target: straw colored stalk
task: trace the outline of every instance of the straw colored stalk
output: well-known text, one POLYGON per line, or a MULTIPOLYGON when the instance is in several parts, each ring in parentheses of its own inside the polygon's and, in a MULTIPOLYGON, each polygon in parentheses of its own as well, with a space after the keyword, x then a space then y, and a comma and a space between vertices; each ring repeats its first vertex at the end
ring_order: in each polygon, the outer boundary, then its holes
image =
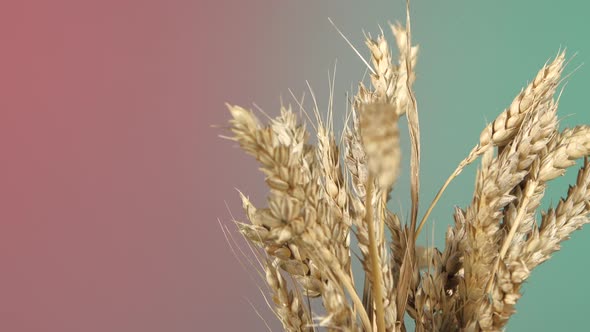
POLYGON ((372 296, 374 300, 377 326, 377 330, 381 331, 394 326, 396 320, 395 305, 388 296, 392 296, 393 283, 386 253, 383 230, 385 208, 384 204, 383 193, 388 192, 397 178, 400 159, 399 142, 399 133, 397 129, 397 117, 394 106, 390 104, 361 104, 360 115, 360 132, 362 147, 366 155, 369 175, 367 179, 365 205, 370 208, 365 210, 365 221, 358 224, 359 231, 358 236, 365 259, 364 265, 366 270, 371 271, 369 280, 372 287, 372 296), (382 193, 379 201, 373 202, 372 188, 376 183, 378 192, 382 193))
POLYGON ((394 284, 384 239, 384 225, 385 197, 392 187, 398 175, 400 158, 398 125, 397 124, 397 113, 392 103, 397 69, 391 62, 391 53, 385 39, 381 34, 376 41, 368 38, 366 42, 369 48, 374 69, 371 79, 374 91, 369 91, 361 84, 354 101, 353 114, 353 126, 347 130, 345 138, 347 147, 346 162, 351 177, 355 194, 351 199, 355 212, 353 222, 357 228, 357 236, 362 255, 362 260, 365 271, 365 283, 364 300, 369 310, 373 308, 373 296, 377 296, 379 316, 375 321, 385 321, 385 328, 390 331, 396 323, 397 313, 395 306, 394 284), (367 184, 374 187, 374 195, 366 195, 367 184), (376 210, 365 208, 368 206, 376 206, 376 210), (373 271, 380 271, 378 277, 373 271), (374 294, 378 289, 381 294, 374 294), (371 286, 374 290, 370 291, 371 286))

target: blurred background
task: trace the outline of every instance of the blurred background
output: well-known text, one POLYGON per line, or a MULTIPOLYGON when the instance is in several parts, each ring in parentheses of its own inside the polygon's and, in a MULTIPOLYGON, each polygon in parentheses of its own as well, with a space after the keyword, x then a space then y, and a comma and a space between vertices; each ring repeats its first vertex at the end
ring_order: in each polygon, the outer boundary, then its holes
MULTIPOLYGON (((266 191, 257 164, 232 143, 217 136, 229 133, 225 127, 229 116, 224 102, 250 107, 255 103, 270 114, 277 114, 282 101, 294 104, 288 88, 298 96, 307 93, 306 79, 313 88, 323 111, 327 108, 329 72, 336 70, 334 117, 338 128, 343 123, 347 92, 354 92, 366 68, 327 20, 330 16, 365 57, 363 31, 376 36, 381 26, 393 45, 387 22, 405 21, 404 3, 400 0, 350 1, 190 0, 1 1, 0 7, 0 330, 13 332, 258 331, 267 329, 258 312, 273 330, 281 330, 258 290, 256 278, 250 278, 232 253, 219 224, 232 228, 232 216, 244 220, 236 187, 248 194, 254 203, 264 204, 266 191)), ((412 8, 413 39, 420 45, 416 86, 422 128, 422 209, 428 204, 444 180, 477 141, 481 129, 505 108, 548 59, 566 46, 571 62, 564 72, 571 73, 590 58, 588 4, 578 1, 503 1, 413 1, 412 8)), ((586 229, 575 234, 555 257, 532 273, 508 331, 553 331, 566 326, 571 330, 584 330, 590 284, 586 282, 590 233, 586 229)), ((450 187, 433 214, 422 242, 442 245, 454 206, 466 207, 472 196, 475 166, 470 167, 450 187)), ((590 122, 587 100, 590 72, 584 65, 571 76, 560 103, 561 127, 590 122)), ((389 207, 405 216, 408 210, 408 177, 401 178, 389 207)), ((555 204, 575 178, 576 169, 552 184, 543 205, 555 204)), ((403 170, 410 168, 406 157, 403 170)))

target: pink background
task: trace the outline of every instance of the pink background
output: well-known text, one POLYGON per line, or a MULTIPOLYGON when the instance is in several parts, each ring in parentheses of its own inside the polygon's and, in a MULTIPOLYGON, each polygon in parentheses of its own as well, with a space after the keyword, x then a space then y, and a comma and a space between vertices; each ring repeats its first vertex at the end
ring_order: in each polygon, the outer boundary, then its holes
POLYGON ((254 285, 232 255, 221 233, 217 218, 229 224, 230 217, 224 201, 240 216, 239 202, 234 187, 250 188, 256 184, 261 191, 261 178, 254 163, 217 135, 225 132, 209 125, 225 123, 229 117, 223 102, 251 102, 250 95, 265 95, 263 88, 248 83, 262 61, 264 36, 254 17, 269 9, 270 1, 210 1, 115 1, 1 1, 0 11, 0 332, 145 331, 205 331, 260 330, 265 326, 249 306, 248 300, 272 319, 254 285))

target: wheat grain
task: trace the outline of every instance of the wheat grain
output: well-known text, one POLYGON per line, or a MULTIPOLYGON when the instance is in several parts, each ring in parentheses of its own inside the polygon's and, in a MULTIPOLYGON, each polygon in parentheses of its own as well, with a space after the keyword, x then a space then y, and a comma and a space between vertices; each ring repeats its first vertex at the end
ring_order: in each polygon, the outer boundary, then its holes
POLYGON ((285 330, 290 332, 313 331, 312 324, 309 313, 305 311, 300 299, 291 291, 287 288, 287 282, 278 270, 272 263, 267 262, 264 267, 267 283, 273 293, 272 299, 275 305, 275 313, 282 323, 285 330))
POLYGON ((397 69, 393 67, 391 53, 387 41, 382 34, 375 40, 368 38, 366 40, 366 44, 371 52, 371 58, 375 73, 371 75, 371 82, 374 88, 373 96, 372 100, 375 102, 386 103, 390 103, 395 95, 394 90, 396 86, 396 79, 397 69))

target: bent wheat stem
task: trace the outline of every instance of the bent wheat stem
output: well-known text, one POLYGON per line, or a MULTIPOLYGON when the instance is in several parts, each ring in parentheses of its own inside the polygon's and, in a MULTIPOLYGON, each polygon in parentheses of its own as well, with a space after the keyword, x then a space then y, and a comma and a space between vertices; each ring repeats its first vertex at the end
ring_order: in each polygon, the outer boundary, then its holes
POLYGON ((357 308, 359 315, 364 326, 367 332, 372 332, 372 326, 367 313, 363 306, 363 304, 361 300, 358 296, 354 287, 348 275, 344 271, 340 269, 336 269, 335 272, 337 278, 342 282, 344 287, 348 292, 354 304, 357 308))
POLYGON ((439 190, 422 218, 416 230, 415 239, 418 237, 422 229, 425 224, 428 217, 429 217, 435 206, 442 196, 442 195, 448 186, 452 181, 455 178, 460 174, 463 168, 469 164, 469 158, 465 158, 459 165, 455 170, 447 179, 443 185, 439 190))

